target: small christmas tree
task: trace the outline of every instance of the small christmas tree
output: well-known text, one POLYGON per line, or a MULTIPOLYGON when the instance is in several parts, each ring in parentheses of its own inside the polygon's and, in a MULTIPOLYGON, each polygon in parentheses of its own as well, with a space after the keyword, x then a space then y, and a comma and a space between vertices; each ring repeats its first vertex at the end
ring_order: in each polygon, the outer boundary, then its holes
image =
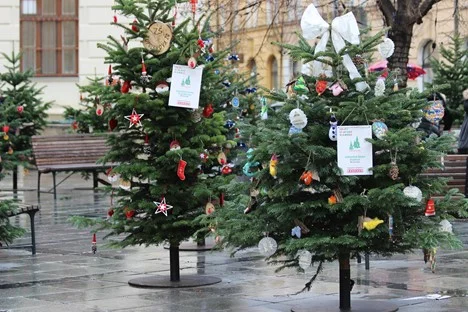
POLYGON ((51 103, 44 103, 40 97, 43 89, 38 87, 30 80, 34 76, 34 72, 30 70, 22 72, 20 69, 21 54, 16 54, 13 52, 10 56, 4 53, 2 55, 8 63, 5 65, 6 71, 0 74, 1 92, 2 95, 0 107, 0 121, 3 134, 3 138, 0 142, 1 159, 0 160, 4 170, 13 170, 13 188, 17 189, 16 181, 17 169, 19 165, 28 166, 30 159, 32 159, 32 148, 31 137, 40 133, 46 125, 47 111, 50 107, 51 103))
POLYGON ((433 86, 441 86, 440 92, 446 95, 446 101, 448 109, 450 109, 454 116, 453 117, 456 123, 460 124, 463 120, 464 111, 463 108, 463 98, 462 93, 468 85, 468 50, 466 49, 464 39, 456 36, 454 37, 450 37, 450 42, 446 45, 440 45, 440 53, 442 59, 431 58, 431 65, 433 72, 433 82, 427 86, 430 88, 433 86))
MULTIPOLYGON (((427 138, 410 124, 419 122, 423 108, 426 119, 441 119, 441 113, 426 108, 425 94, 397 89, 393 84, 398 75, 392 72, 387 80, 366 72, 366 65, 376 47, 386 59, 393 51, 393 43, 387 39, 382 42, 382 32, 360 42, 358 26, 352 12, 333 20, 333 44, 327 43, 329 26, 320 16, 314 6, 310 5, 306 10, 301 22, 303 33, 297 45, 282 44, 294 59, 304 63, 303 75, 292 85, 293 93, 271 92, 270 98, 284 103, 280 110, 268 110, 268 119, 257 122, 257 127, 240 129, 251 137, 245 172, 251 180, 246 183, 235 182, 225 187, 229 200, 223 208, 204 218, 208 224, 217 224, 224 245, 244 248, 257 245, 262 253, 283 268, 296 266, 300 270, 308 269, 313 263, 318 263, 317 275, 324 261, 340 260, 340 309, 351 309, 350 257, 359 253, 372 253, 384 255, 410 251, 415 248, 431 248, 446 243, 450 246, 460 246, 458 239, 451 233, 440 231, 439 221, 450 218, 456 212, 468 213, 466 200, 453 200, 457 190, 451 190, 442 198, 432 199, 432 195, 445 193, 445 182, 440 179, 426 178, 420 174, 431 167, 440 166, 440 156, 453 147, 454 139, 449 136, 427 138), (319 43, 313 48, 305 39, 314 39, 321 35, 319 43), (434 214, 434 201, 438 212, 432 217, 425 217, 434 214)), ((305 285, 308 290, 316 275, 305 285)))
MULTIPOLYGON (((234 131, 234 126, 227 118, 225 111, 232 108, 231 101, 239 90, 244 90, 244 79, 232 79, 237 73, 224 63, 228 61, 230 51, 215 52, 212 39, 215 34, 209 30, 209 20, 195 17, 197 5, 195 0, 190 7, 190 18, 180 22, 176 17, 183 12, 184 4, 166 0, 116 0, 113 9, 117 14, 114 18, 114 24, 125 31, 120 41, 110 36, 106 44, 98 45, 107 52, 106 62, 112 66, 112 72, 106 79, 119 80, 119 87, 105 89, 97 87, 96 95, 103 104, 103 96, 110 105, 104 108, 109 111, 105 116, 116 125, 109 140, 113 148, 103 160, 118 163, 108 174, 111 181, 119 180, 120 189, 115 194, 108 220, 98 221, 75 217, 74 222, 79 225, 94 225, 96 230, 107 230, 109 236, 125 235, 123 239, 111 243, 117 246, 170 244, 170 282, 164 278, 161 284, 174 283, 184 283, 179 274, 178 252, 180 243, 198 233, 208 234, 216 229, 199 224, 197 216, 211 213, 223 205, 224 197, 218 190, 218 186, 233 178, 231 161, 235 154, 236 141, 227 139, 228 131, 234 131)), ((148 285, 143 281, 135 281, 132 285, 148 285)), ((191 280, 185 276, 185 283, 191 280)))

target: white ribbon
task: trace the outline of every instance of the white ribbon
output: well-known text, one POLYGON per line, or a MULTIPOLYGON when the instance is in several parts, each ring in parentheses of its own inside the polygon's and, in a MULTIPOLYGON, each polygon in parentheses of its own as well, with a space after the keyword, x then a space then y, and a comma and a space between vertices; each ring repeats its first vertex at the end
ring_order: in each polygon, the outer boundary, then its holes
MULTIPOLYGON (((305 11, 301 19, 301 27, 304 38, 310 40, 322 36, 315 48, 315 54, 325 51, 330 35, 330 25, 323 19, 314 5, 310 4, 305 11)), ((332 42, 335 50, 338 54, 346 45, 345 40, 354 45, 360 43, 360 34, 356 19, 353 13, 350 12, 342 16, 336 17, 331 24, 331 32, 332 42)), ((345 54, 343 57, 343 64, 348 71, 351 79, 361 78, 361 76, 349 55, 345 54)), ((313 68, 313 73, 316 77, 323 72, 323 64, 319 61, 314 61, 313 68)), ((357 90, 361 92, 366 91, 369 87, 367 83, 363 81, 355 84, 357 90)))

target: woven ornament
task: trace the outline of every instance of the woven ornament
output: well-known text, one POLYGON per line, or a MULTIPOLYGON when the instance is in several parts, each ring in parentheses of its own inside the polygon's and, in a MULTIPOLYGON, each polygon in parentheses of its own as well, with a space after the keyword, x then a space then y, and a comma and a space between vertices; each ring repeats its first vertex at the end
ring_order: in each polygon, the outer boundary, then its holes
POLYGON ((399 169, 396 163, 394 162, 392 162, 391 165, 388 175, 392 180, 394 180, 398 179, 399 173, 399 169))
POLYGON ((393 55, 395 46, 394 42, 389 38, 385 38, 383 42, 379 44, 378 49, 378 50, 382 57, 386 59, 393 55))
POLYGON ((377 97, 383 96, 385 92, 385 82, 383 78, 379 78, 376 83, 374 90, 374 95, 377 97))

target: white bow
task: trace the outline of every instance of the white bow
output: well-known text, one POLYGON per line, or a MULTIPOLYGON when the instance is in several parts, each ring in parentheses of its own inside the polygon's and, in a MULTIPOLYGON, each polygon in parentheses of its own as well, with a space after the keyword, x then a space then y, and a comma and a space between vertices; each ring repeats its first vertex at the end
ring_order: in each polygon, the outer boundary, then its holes
MULTIPOLYGON (((305 11, 301 19, 301 27, 304 38, 310 40, 322 36, 315 48, 315 54, 325 51, 330 35, 330 25, 322 18, 314 5, 310 4, 305 11)), ((346 45, 345 40, 352 44, 360 44, 360 39, 359 37, 360 33, 358 27, 357 22, 353 13, 350 12, 342 16, 336 17, 331 24, 331 32, 332 42, 335 50, 338 54, 346 45)), ((343 64, 348 71, 351 79, 361 78, 361 76, 349 55, 345 54, 343 57, 343 64)), ((313 74, 316 76, 323 72, 323 64, 319 61, 314 61, 313 68, 313 74)), ((362 92, 368 89, 369 87, 367 83, 363 81, 355 84, 358 91, 362 92)))

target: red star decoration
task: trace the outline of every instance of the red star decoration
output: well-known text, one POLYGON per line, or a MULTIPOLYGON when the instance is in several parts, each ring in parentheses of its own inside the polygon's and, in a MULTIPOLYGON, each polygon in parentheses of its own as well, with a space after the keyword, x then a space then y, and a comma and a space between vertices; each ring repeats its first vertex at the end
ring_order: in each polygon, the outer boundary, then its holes
POLYGON ((171 209, 174 207, 172 206, 167 204, 165 198, 166 197, 162 197, 162 198, 161 202, 154 202, 155 205, 157 205, 157 210, 156 208, 155 214, 163 213, 166 217, 167 215, 167 210, 171 209))
POLYGON ((142 126, 141 122, 141 118, 145 115, 143 114, 138 114, 134 108, 131 115, 125 116, 125 120, 126 119, 130 121, 129 127, 131 128, 134 125, 140 126, 140 127, 142 126))

